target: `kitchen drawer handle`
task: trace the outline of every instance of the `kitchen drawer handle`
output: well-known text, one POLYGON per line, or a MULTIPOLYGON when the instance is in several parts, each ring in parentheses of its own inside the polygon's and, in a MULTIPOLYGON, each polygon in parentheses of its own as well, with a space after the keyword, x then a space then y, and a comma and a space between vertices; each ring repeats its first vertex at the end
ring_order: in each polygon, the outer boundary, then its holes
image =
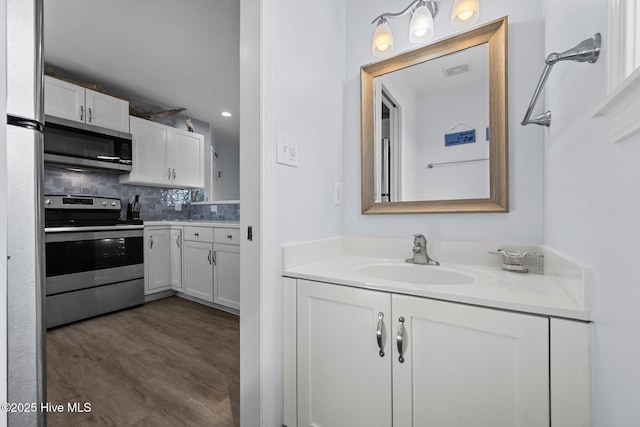
POLYGON ((90 124, 92 121, 92 109, 90 106, 88 109, 88 120, 90 124))
POLYGON ((211 266, 212 262, 212 251, 210 250, 209 249, 208 260, 211 266))
POLYGON ((403 355, 404 355, 404 347, 403 343, 404 339, 404 323, 405 319, 401 316, 399 319, 400 324, 398 329, 397 338, 397 347, 399 355, 398 360, 400 363, 404 363, 405 360, 403 355))
POLYGON ((385 353, 384 354, 383 332, 384 325, 383 321, 384 315, 381 311, 378 314, 378 321, 376 334, 377 344, 379 349, 379 353, 380 357, 384 357, 385 353))
POLYGON ((199 237, 199 233, 194 233, 195 238, 196 237, 199 237))
POLYGON ((82 106, 80 106, 80 121, 84 121, 84 107, 82 106))
POLYGON ((180 235, 178 235, 176 239, 176 244, 179 249, 180 247, 180 235))
POLYGON ((154 237, 150 236, 150 249, 154 248, 153 247, 153 238, 154 237))
POLYGON ((228 234, 227 237, 228 239, 232 239, 234 237, 230 234, 228 234))

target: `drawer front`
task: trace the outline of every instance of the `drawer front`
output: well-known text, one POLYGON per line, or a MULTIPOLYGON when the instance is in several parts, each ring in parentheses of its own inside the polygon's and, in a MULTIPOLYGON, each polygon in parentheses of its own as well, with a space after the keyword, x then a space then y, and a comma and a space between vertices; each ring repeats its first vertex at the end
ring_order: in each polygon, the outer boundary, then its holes
POLYGON ((233 228, 214 228, 214 243, 220 243, 238 245, 240 244, 240 230, 233 228))
POLYGON ((206 242, 213 243, 213 228, 209 227, 184 226, 184 240, 206 242))

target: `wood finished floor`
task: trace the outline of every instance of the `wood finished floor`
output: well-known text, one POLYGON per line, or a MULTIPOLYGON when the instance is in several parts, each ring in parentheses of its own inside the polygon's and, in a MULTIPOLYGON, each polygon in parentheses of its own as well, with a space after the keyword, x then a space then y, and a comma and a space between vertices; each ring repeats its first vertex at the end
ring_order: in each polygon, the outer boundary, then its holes
POLYGON ((68 406, 67 402, 91 402, 91 413, 48 413, 48 426, 209 426, 230 427, 239 426, 239 317, 176 297, 171 297, 148 303, 138 307, 56 328, 47 332, 47 402, 68 406))

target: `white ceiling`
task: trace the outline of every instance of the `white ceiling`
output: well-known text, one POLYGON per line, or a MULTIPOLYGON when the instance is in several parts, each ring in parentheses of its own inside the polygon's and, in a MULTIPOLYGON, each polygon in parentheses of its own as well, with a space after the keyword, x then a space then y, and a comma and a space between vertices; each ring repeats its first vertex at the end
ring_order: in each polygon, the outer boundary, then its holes
POLYGON ((187 108, 184 114, 209 123, 214 130, 218 141, 236 146, 239 141, 239 0, 51 0, 44 2, 44 51, 46 64, 75 75, 90 83, 98 83, 114 93, 136 96, 158 106, 160 110, 178 107, 187 108), (234 114, 231 119, 220 116, 220 112, 227 110, 234 114))
POLYGON ((431 93, 469 84, 481 80, 488 80, 489 76, 488 45, 486 43, 466 49, 388 74, 382 77, 383 81, 389 80, 397 82, 409 87, 422 96, 426 96, 431 93), (466 64, 470 67, 468 72, 450 77, 445 76, 444 69, 457 66, 462 64, 466 64))

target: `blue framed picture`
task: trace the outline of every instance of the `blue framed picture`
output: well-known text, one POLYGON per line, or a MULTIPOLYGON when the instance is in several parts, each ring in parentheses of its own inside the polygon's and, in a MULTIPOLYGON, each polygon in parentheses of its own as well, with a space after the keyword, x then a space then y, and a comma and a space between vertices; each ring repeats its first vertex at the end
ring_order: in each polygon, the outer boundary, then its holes
POLYGON ((445 134, 445 146, 452 146, 470 143, 476 143, 476 132, 474 128, 473 130, 469 130, 458 132, 453 133, 445 134))

